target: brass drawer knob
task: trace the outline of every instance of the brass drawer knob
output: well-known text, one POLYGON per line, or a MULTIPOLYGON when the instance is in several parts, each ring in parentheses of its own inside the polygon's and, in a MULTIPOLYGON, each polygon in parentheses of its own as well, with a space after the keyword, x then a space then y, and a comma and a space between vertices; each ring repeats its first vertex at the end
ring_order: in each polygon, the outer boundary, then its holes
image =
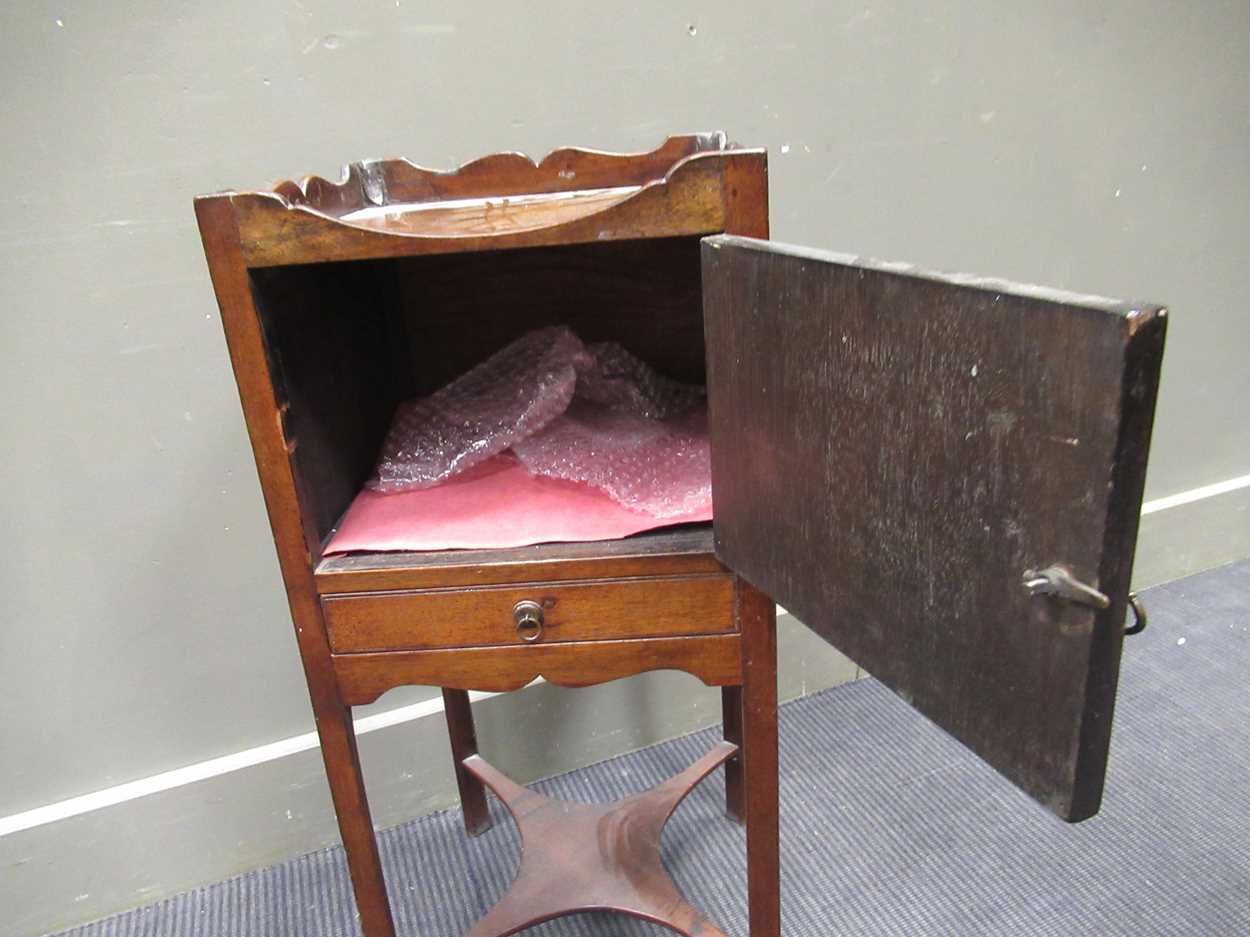
POLYGON ((541 637, 544 620, 544 613, 541 605, 531 600, 523 600, 516 603, 513 609, 513 618, 518 634, 523 641, 531 643, 538 641, 541 637))

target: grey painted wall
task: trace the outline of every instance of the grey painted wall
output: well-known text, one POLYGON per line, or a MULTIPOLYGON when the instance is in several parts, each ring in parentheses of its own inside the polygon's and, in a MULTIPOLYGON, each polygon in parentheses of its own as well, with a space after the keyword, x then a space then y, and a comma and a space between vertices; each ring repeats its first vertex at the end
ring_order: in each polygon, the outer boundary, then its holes
MULTIPOLYGON (((266 524, 191 211, 191 195, 309 172, 334 175, 346 159, 400 154, 444 168, 501 148, 541 153, 566 142, 627 151, 651 147, 669 132, 718 128, 771 150, 774 236, 791 241, 1107 294, 1167 301, 1174 310, 1148 493, 1153 498, 1250 473, 1250 382, 1245 245, 1250 242, 1250 71, 1244 66, 1250 9, 1245 3, 973 3, 640 4, 624 12, 586 4, 449 3, 227 3, 7 4, 0 12, 0 81, 5 89, 0 157, 0 389, 7 558, 0 568, 6 653, 0 661, 0 816, 309 731, 311 723, 266 524)), ((0 904, 0 934, 34 934, 324 843, 331 834, 315 758, 302 756, 0 839, 0 904), (308 823, 251 823, 290 810, 308 823)), ((714 719, 705 694, 664 683, 673 714, 631 722, 615 687, 554 711, 564 756, 497 732, 498 760, 533 775, 714 719)), ((1246 490, 1151 516, 1143 532, 1140 576, 1155 581, 1250 553, 1250 498, 1246 490)), ((383 739, 436 739, 430 726, 380 733, 367 745, 386 823, 448 801, 441 749, 414 770, 383 739), (429 796, 398 783, 415 771, 429 796)), ((788 692, 826 684, 849 672, 834 654, 787 654, 788 692)), ((383 698, 382 709, 429 694, 414 689, 383 698)))

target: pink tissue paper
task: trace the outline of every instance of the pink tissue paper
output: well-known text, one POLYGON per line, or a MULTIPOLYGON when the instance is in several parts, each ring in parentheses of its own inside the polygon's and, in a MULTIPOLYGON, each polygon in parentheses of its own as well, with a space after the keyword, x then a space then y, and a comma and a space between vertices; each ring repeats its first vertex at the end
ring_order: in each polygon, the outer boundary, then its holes
POLYGON ((586 347, 568 327, 550 327, 529 332, 432 395, 400 404, 379 456, 376 475, 350 508, 325 552, 499 548, 544 542, 613 539, 652 528, 711 518, 710 454, 704 389, 665 378, 613 341, 586 347))
POLYGON ((389 495, 366 488, 353 502, 325 551, 327 555, 363 551, 419 551, 453 549, 499 549, 545 542, 573 542, 615 539, 670 524, 711 520, 711 503, 686 515, 661 520, 624 508, 603 491, 584 484, 533 475, 511 456, 497 456, 435 487, 389 495))

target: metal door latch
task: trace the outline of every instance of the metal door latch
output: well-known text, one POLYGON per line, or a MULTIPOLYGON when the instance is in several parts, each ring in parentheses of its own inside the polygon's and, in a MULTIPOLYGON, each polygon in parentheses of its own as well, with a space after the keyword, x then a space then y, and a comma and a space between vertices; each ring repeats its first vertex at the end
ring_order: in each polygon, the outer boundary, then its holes
POLYGON ((1031 595, 1050 595, 1072 602, 1101 610, 1110 607, 1110 600, 1104 593, 1076 579, 1065 566, 1054 564, 1039 571, 1027 570, 1023 573, 1024 586, 1031 595))
MULTIPOLYGON (((1101 610, 1110 607, 1110 599, 1102 592, 1075 578, 1067 568, 1057 563, 1041 570, 1026 570, 1023 575, 1023 585, 1030 595, 1051 595, 1061 599, 1101 610)), ((1129 593, 1128 603, 1134 614, 1134 623, 1125 629, 1125 635, 1138 634, 1146 628, 1147 616, 1144 604, 1136 593, 1129 593)))

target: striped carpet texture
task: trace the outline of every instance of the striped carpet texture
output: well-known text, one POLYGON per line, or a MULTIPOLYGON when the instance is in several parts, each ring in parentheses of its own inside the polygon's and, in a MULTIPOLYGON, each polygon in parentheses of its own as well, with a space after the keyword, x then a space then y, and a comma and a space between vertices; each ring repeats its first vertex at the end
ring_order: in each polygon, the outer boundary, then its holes
MULTIPOLYGON (((1107 795, 1101 815, 1075 827, 1055 820, 872 680, 848 685, 784 706, 781 731, 784 930, 787 935, 871 935, 875 937, 1110 937, 1245 936, 1250 930, 1250 561, 1149 590, 1151 626, 1127 644, 1107 795)), ((358 933, 342 852, 332 848, 68 932, 66 937, 348 937, 358 933)), ((494 803, 496 828, 477 840, 463 836, 457 811, 426 817, 382 833, 381 842, 399 933, 408 937, 456 937, 506 890, 520 845, 504 812, 494 803)), ((723 782, 719 771, 688 798, 667 827, 663 849, 670 871, 692 901, 735 937, 746 937, 744 835, 722 816, 723 782)), ((577 800, 615 799, 656 784, 703 754, 717 736, 709 730, 537 784, 546 794, 577 800)), ((555 921, 527 932, 537 937, 663 934, 661 928, 610 915, 587 915, 555 921)))

